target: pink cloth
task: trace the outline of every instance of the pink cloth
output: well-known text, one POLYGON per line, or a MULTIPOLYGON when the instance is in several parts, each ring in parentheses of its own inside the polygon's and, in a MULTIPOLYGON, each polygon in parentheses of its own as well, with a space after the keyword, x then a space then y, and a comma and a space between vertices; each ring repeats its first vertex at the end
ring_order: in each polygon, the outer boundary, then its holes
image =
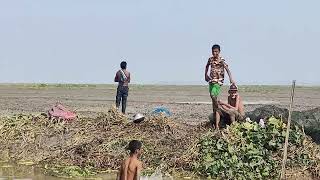
POLYGON ((49 118, 61 118, 61 119, 70 121, 76 119, 76 117, 77 117, 75 112, 70 111, 62 105, 60 104, 58 104, 54 106, 48 111, 49 118))

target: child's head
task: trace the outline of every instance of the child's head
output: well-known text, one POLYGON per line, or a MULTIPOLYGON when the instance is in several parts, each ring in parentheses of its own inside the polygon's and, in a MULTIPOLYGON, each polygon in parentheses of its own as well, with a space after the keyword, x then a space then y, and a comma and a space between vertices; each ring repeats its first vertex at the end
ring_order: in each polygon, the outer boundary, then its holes
POLYGON ((120 65, 121 69, 126 69, 127 67, 127 63, 128 62, 122 61, 120 65))
POLYGON ((220 45, 216 44, 212 46, 212 54, 214 57, 218 57, 220 53, 220 45))
POLYGON ((141 156, 142 150, 141 152, 142 144, 140 141, 136 140, 133 140, 131 141, 130 142, 127 149, 129 150, 131 155, 133 154, 137 154, 139 158, 140 154, 141 156))
POLYGON ((233 85, 230 85, 228 93, 231 95, 234 95, 238 93, 238 88, 235 84, 231 84, 233 85))

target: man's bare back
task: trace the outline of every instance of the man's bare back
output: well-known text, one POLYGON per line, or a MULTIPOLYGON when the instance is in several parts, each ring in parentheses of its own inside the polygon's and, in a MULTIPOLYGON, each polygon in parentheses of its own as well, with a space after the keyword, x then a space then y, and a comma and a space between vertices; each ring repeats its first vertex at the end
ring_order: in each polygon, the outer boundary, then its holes
POLYGON ((121 166, 120 173, 120 180, 138 180, 140 176, 140 173, 142 168, 142 164, 137 158, 133 157, 129 157, 129 158, 125 160, 121 166))
POLYGON ((142 144, 140 141, 136 140, 132 140, 129 144, 127 150, 131 151, 130 152, 130 156, 121 164, 118 175, 117 180, 139 180, 140 178, 140 173, 142 169, 142 162, 137 159, 141 156, 142 150, 142 144))

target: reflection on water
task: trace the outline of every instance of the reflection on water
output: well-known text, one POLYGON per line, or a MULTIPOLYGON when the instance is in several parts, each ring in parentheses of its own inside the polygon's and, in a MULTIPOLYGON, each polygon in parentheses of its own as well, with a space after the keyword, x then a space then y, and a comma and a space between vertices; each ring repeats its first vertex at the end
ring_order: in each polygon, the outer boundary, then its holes
POLYGON ((27 180, 40 180, 44 179, 49 180, 56 180, 60 178, 58 178, 45 176, 41 171, 39 168, 32 166, 18 165, 14 165, 7 163, 1 163, 0 166, 0 180, 18 179, 20 180, 22 179, 27 180))
MULTIPOLYGON (((0 163, 0 180, 50 180, 62 180, 67 178, 59 178, 45 175, 41 169, 37 167, 33 166, 20 165, 16 164, 4 163, 0 163)), ((112 174, 104 174, 97 176, 88 179, 97 180, 112 180, 116 179, 116 175, 112 174)), ((78 179, 80 178, 75 178, 78 179)))
MULTIPOLYGON (((60 178, 46 175, 45 175, 44 171, 40 168, 35 166, 22 165, 18 164, 12 164, 5 162, 1 162, 0 160, 0 180, 61 180, 80 179, 82 178, 60 178)), ((82 179, 91 180, 115 180, 116 178, 116 174, 111 174, 105 173, 107 174, 100 174, 96 176, 88 178, 83 178, 82 179)), ((171 177, 163 177, 163 176, 160 171, 156 171, 155 173, 148 177, 144 177, 141 179, 146 180, 173 180, 173 178, 171 177)))

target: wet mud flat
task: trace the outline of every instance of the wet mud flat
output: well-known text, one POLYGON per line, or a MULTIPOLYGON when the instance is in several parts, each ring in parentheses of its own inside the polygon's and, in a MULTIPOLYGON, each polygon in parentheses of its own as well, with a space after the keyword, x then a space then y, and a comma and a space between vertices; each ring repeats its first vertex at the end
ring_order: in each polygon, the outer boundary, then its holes
MULTIPOLYGON (((84 116, 94 116, 101 112, 105 112, 115 103, 116 85, 67 85, 25 84, 2 84, 0 87, 0 115, 7 115, 19 113, 36 113, 45 112, 53 105, 57 102, 64 104, 84 116)), ((130 86, 127 110, 129 118, 136 113, 140 113, 149 114, 156 106, 165 106, 172 112, 175 119, 189 123, 196 124, 208 120, 208 116, 211 112, 210 98, 208 94, 208 86, 166 86, 144 85, 134 85, 130 86)), ((239 86, 239 92, 246 105, 246 111, 251 111, 266 104, 274 104, 280 107, 288 108, 289 102, 290 90, 290 86, 239 86)), ((320 106, 320 87, 301 87, 297 86, 296 92, 294 110, 307 110, 320 106)), ((223 86, 221 99, 226 101, 227 95, 227 86, 223 86)))

